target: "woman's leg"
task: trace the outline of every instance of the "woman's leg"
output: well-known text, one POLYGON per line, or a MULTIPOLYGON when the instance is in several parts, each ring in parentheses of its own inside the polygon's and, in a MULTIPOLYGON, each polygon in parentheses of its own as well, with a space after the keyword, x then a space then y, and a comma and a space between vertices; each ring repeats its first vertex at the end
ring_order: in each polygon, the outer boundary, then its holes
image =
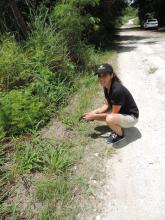
POLYGON ((118 114, 112 113, 108 115, 107 114, 106 121, 107 125, 117 134, 120 136, 121 136, 123 135, 123 131, 120 124, 121 124, 121 122, 120 115, 118 114))

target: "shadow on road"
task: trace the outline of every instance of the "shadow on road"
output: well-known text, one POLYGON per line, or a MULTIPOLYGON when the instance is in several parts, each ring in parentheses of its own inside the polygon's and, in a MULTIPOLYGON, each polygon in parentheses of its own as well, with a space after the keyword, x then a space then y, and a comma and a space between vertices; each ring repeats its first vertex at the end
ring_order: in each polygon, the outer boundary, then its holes
POLYGON ((132 41, 137 42, 135 41, 151 38, 147 36, 142 36, 132 35, 128 35, 124 34, 122 35, 116 35, 116 40, 118 41, 119 39, 119 42, 123 41, 127 42, 128 41, 132 41))
POLYGON ((124 35, 122 32, 124 31, 119 32, 123 34, 119 35, 116 35, 115 40, 113 43, 112 48, 113 46, 115 50, 116 49, 118 53, 131 52, 131 51, 136 49, 137 47, 137 42, 144 40, 146 40, 151 39, 147 36, 143 36, 133 35, 128 35, 125 31, 124 35))
POLYGON ((151 41, 143 42, 143 44, 148 44, 146 45, 153 44, 154 44, 158 42, 159 41, 154 40, 156 41, 151 41))
MULTIPOLYGON (((150 36, 151 33, 151 31, 149 32, 150 34, 148 35, 146 30, 142 30, 141 28, 133 27, 131 28, 124 28, 118 29, 115 35, 114 34, 114 39, 112 40, 110 45, 107 49, 114 50, 112 49, 117 50, 118 53, 130 52, 136 49, 137 47, 137 43, 151 45, 157 43, 157 41, 155 38, 154 40, 151 38, 154 38, 150 36)), ((152 32, 154 32, 153 30, 152 32)))
MULTIPOLYGON (((142 135, 138 128, 134 127, 130 128, 124 129, 125 137, 125 139, 118 143, 112 146, 116 149, 119 149, 124 147, 133 142, 141 138, 142 136, 142 135)), ((104 125, 100 126, 95 127, 95 132, 94 132, 88 135, 92 138, 95 139, 102 138, 106 139, 108 136, 108 132, 111 132, 111 130, 108 126, 104 125)))
POLYGON ((122 148, 128 145, 129 144, 134 142, 142 137, 142 135, 138 128, 134 127, 130 128, 124 129, 125 134, 125 138, 124 140, 120 142, 115 145, 113 145, 113 148, 118 149, 122 148))
POLYGON ((136 46, 126 46, 120 45, 116 45, 116 49, 118 53, 131 52, 131 51, 136 49, 136 46))

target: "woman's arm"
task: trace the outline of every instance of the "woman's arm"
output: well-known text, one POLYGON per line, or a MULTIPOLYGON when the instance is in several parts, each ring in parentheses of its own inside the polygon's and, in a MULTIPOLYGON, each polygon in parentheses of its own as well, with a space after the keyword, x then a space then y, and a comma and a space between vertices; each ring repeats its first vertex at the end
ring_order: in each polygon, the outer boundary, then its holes
POLYGON ((120 110, 122 106, 120 105, 112 105, 112 109, 111 113, 119 113, 120 110))
POLYGON ((85 113, 83 117, 84 119, 88 121, 99 120, 105 120, 106 116, 107 116, 108 112, 107 112, 109 108, 109 104, 108 104, 107 100, 105 100, 105 104, 101 107, 94 110, 90 112, 85 113))
POLYGON ((108 103, 106 99, 105 101, 105 104, 99 108, 96 109, 90 112, 83 114, 85 115, 91 113, 99 114, 107 112, 109 108, 110 108, 108 103))
POLYGON ((108 114, 119 113, 120 109, 121 109, 121 105, 114 105, 112 106, 112 110, 111 112, 107 112, 107 111, 109 107, 109 105, 107 109, 105 104, 104 106, 101 106, 103 107, 97 109, 92 112, 86 113, 83 118, 88 121, 98 120, 103 121, 105 120, 108 114), (103 112, 101 111, 106 110, 103 112))

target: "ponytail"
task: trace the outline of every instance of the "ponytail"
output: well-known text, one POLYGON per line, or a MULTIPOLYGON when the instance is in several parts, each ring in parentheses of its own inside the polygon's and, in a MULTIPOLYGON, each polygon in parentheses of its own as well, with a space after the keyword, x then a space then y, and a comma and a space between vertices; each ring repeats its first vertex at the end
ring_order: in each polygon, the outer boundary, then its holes
POLYGON ((111 80, 116 81, 117 81, 121 83, 122 83, 120 79, 116 74, 117 73, 113 72, 113 79, 111 80))

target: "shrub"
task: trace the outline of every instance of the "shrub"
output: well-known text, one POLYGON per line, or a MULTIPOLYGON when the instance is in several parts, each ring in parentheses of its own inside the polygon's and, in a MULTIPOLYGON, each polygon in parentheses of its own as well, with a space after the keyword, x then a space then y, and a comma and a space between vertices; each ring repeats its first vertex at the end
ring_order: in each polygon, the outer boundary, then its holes
POLYGON ((44 108, 45 107, 43 103, 39 99, 39 98, 33 96, 25 91, 21 90, 17 91, 18 90, 12 90, 12 91, 2 96, 0 100, 1 109, 0 114, 0 126, 7 135, 12 134, 17 134, 22 133, 31 129, 34 129, 39 124, 43 124, 47 118, 47 114, 44 108))
POLYGON ((37 198, 41 201, 53 199, 53 198, 57 200, 56 201, 60 200, 58 199, 62 200, 66 199, 68 196, 72 196, 70 194, 70 189, 71 187, 67 181, 66 178, 61 177, 56 180, 50 180, 46 179, 46 178, 41 180, 36 183, 37 193, 37 198))
POLYGON ((66 102, 68 96, 70 92, 71 86, 73 85, 75 73, 74 68, 71 64, 70 68, 69 66, 57 72, 53 72, 46 67, 47 68, 42 68, 38 77, 36 75, 36 79, 30 84, 28 88, 29 92, 36 96, 38 96, 45 104, 50 110, 51 105, 55 111, 56 110, 65 102, 66 102))
POLYGON ((87 58, 85 58, 84 54, 85 54, 87 46, 85 41, 84 40, 84 36, 85 32, 90 32, 90 29, 94 27, 95 25, 95 20, 97 24, 98 19, 93 18, 89 13, 83 13, 83 9, 84 11, 86 6, 95 6, 99 4, 99 0, 90 1, 90 0, 86 1, 86 0, 77 1, 73 0, 74 1, 65 1, 63 4, 63 1, 59 2, 54 9, 52 16, 57 25, 57 27, 60 32, 65 38, 70 54, 71 59, 78 64, 84 65, 85 67, 87 58))
MULTIPOLYGON (((27 41, 21 44, 17 42, 14 38, 8 34, 1 36, 0 53, 0 89, 3 90, 8 91, 14 88, 17 89, 21 87, 25 87, 29 83, 35 80, 40 78, 40 73, 43 73, 42 69, 46 68, 53 72, 57 72, 61 70, 66 68, 67 63, 70 63, 69 59, 68 52, 65 41, 62 34, 58 33, 55 26, 50 23, 45 23, 44 20, 43 15, 37 15, 31 25, 31 32, 27 41)), ((56 78, 57 81, 60 80, 56 78)))
POLYGON ((52 106, 53 111, 54 110, 58 109, 59 106, 66 101, 66 97, 69 93, 69 89, 73 83, 75 75, 75 66, 71 62, 69 57, 65 39, 62 34, 58 32, 55 24, 48 20, 46 24, 45 17, 46 16, 43 12, 36 17, 32 25, 32 32, 26 44, 26 55, 30 61, 31 71, 33 74, 33 81, 29 84, 28 89, 32 94, 39 97, 45 104, 48 107, 52 106))
POLYGON ((47 66, 54 70, 58 70, 63 64, 64 61, 68 60, 68 54, 66 45, 65 40, 62 35, 58 32, 56 26, 50 22, 45 22, 44 18, 45 14, 41 15, 36 15, 35 19, 31 25, 31 29, 32 31, 29 38, 28 39, 25 46, 26 50, 26 56, 29 58, 31 67, 36 71, 39 68, 40 71, 40 67, 47 66))
POLYGON ((0 90, 8 90, 13 88, 14 87, 26 84, 30 76, 26 67, 26 62, 27 62, 26 58, 23 53, 21 47, 16 41, 13 37, 8 34, 1 37, 0 42, 1 40, 0 49, 0 90))

